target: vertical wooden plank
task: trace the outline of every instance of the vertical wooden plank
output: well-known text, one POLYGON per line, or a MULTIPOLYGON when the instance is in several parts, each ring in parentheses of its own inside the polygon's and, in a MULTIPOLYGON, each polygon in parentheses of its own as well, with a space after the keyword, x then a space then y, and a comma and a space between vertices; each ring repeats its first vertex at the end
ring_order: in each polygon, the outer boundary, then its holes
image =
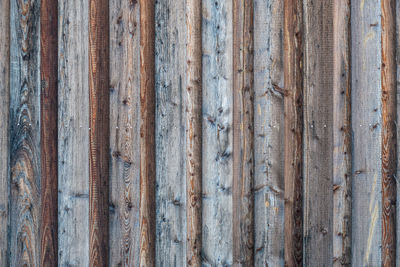
POLYGON ((397 160, 396 119, 397 114, 396 97, 396 77, 397 71, 395 47, 396 33, 396 10, 395 1, 391 0, 382 0, 381 5, 382 13, 381 18, 382 30, 381 34, 382 50, 381 78, 382 86, 381 98, 382 102, 382 145, 381 149, 382 169, 382 266, 395 266, 396 264, 396 183, 397 160))
POLYGON ((233 189, 233 266, 240 266, 244 265, 251 266, 254 264, 254 253, 253 255, 254 239, 253 235, 254 227, 254 202, 253 193, 254 169, 254 119, 253 108, 254 92, 253 83, 254 79, 253 70, 253 1, 234 0, 233 3, 233 189))
POLYGON ((10 0, 0 1, 0 38, 2 41, 0 44, 0 152, 0 230, 0 266, 8 266, 8 238, 7 238, 9 218, 9 185, 8 180, 9 168, 9 114, 10 86, 9 82, 10 68, 10 0))
MULTIPOLYGON (((396 255, 400 255, 400 238, 398 238, 400 235, 400 183, 397 182, 398 177, 400 177, 400 169, 397 167, 396 175, 397 179, 396 180, 397 191, 396 208, 396 236, 397 234, 396 243, 396 255)), ((395 18, 396 22, 396 36, 395 40, 396 40, 395 47, 396 53, 395 51, 396 57, 396 66, 400 65, 400 37, 399 39, 400 33, 400 16, 397 15, 395 18)), ((396 97, 397 103, 400 103, 400 68, 396 68, 396 97)), ((398 146, 400 142, 400 127, 399 123, 396 124, 397 152, 397 166, 400 166, 400 150, 398 146)), ((396 14, 400 14, 400 1, 396 1, 396 14)), ((400 118, 400 109, 397 107, 397 118, 400 118)))
POLYGON ((352 122, 353 140, 352 167, 353 171, 352 214, 352 266, 376 266, 381 265, 381 219, 382 214, 381 175, 381 80, 381 20, 380 1, 376 0, 372 1, 354 0, 351 6, 351 36, 352 54, 351 58, 352 88, 352 122))
POLYGON ((285 200, 285 220, 284 224, 285 230, 285 265, 290 266, 301 266, 303 263, 303 1, 299 0, 285 0, 284 5, 284 111, 285 120, 284 125, 284 178, 285 190, 284 194, 285 200))
POLYGON ((277 0, 254 0, 254 92, 255 96, 254 103, 254 207, 255 232, 254 237, 255 244, 254 248, 255 258, 254 262, 256 266, 284 266, 284 230, 283 153, 283 112, 283 96, 281 88, 283 88, 283 1, 277 0))
POLYGON ((186 184, 187 238, 187 258, 186 263, 190 266, 201 266, 201 252, 202 246, 201 242, 202 226, 201 211, 202 189, 202 106, 202 26, 202 0, 186 0, 186 32, 187 36, 186 67, 186 82, 187 86, 186 111, 186 184))
POLYGON ((40 258, 40 238, 39 234, 40 220, 40 101, 39 44, 39 19, 40 1, 30 0, 32 1, 11 1, 11 23, 10 32, 11 36, 10 53, 10 160, 10 181, 11 185, 10 214, 11 218, 9 235, 10 249, 10 266, 39 266, 40 258))
POLYGON ((156 266, 186 266, 186 256, 187 240, 186 229, 191 226, 186 224, 186 198, 186 174, 191 170, 186 168, 186 154, 191 147, 186 147, 186 137, 185 129, 186 121, 190 119, 190 114, 185 118, 185 98, 190 99, 186 89, 186 41, 186 22, 185 12, 186 0, 177 1, 169 0, 165 1, 156 1, 156 12, 155 16, 156 24, 156 41, 155 54, 156 76, 156 159, 157 209, 156 266))
POLYGON ((352 190, 351 147, 351 90, 350 53, 351 49, 350 38, 350 0, 334 0, 333 26, 334 58, 333 83, 333 186, 333 266, 348 266, 351 262, 351 194, 352 190))
POLYGON ((232 1, 212 0, 204 0, 203 5, 203 28, 202 32, 203 46, 203 174, 203 194, 202 221, 203 227, 202 231, 203 249, 202 253, 203 259, 203 266, 229 266, 233 264, 232 251, 232 178, 232 151, 233 147, 232 140, 232 111, 233 107, 232 74, 233 69, 232 60, 232 1))
POLYGON ((41 79, 40 116, 41 129, 40 133, 41 141, 41 223, 40 227, 41 243, 41 266, 56 266, 58 263, 58 236, 57 238, 58 222, 57 214, 58 208, 58 182, 57 165, 58 161, 57 157, 58 129, 57 125, 58 115, 58 89, 57 85, 58 79, 58 33, 58 0, 41 0, 40 11, 40 75, 41 79))
POLYGON ((58 40, 59 44, 58 59, 59 72, 58 97, 59 106, 58 115, 58 171, 59 179, 58 184, 59 190, 58 194, 59 200, 58 207, 58 244, 59 250, 58 254, 59 266, 89 266, 89 198, 89 129, 88 56, 88 4, 79 0, 61 0, 59 4, 59 23, 58 40))
POLYGON ((156 166, 155 161, 155 53, 155 5, 154 0, 140 0, 140 79, 140 172, 140 257, 139 262, 140 266, 154 266, 155 264, 155 204, 155 170, 156 166))
POLYGON ((110 238, 110 266, 139 266, 139 241, 140 236, 139 225, 140 186, 139 119, 140 98, 139 94, 140 86, 140 21, 139 4, 134 1, 111 0, 110 5, 110 88, 110 151, 111 155, 110 186, 110 238))
POLYGON ((108 0, 90 0, 89 3, 89 228, 89 262, 90 266, 108 266, 108 260, 109 202, 108 188, 109 176, 109 71, 109 4, 108 0))
POLYGON ((332 128, 333 122, 333 80, 332 76, 333 70, 333 1, 305 0, 304 5, 304 33, 307 37, 304 42, 304 151, 304 266, 332 266, 333 252, 333 180, 332 176, 333 172, 332 166, 333 132, 332 128))

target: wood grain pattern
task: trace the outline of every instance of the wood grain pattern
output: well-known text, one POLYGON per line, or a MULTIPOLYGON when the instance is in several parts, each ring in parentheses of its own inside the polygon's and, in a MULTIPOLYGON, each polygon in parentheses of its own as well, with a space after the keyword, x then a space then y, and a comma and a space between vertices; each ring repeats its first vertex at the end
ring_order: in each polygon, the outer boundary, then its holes
POLYGON ((110 168, 110 238, 110 266, 139 266, 139 241, 140 233, 139 228, 140 182, 139 123, 140 105, 140 52, 140 16, 138 3, 120 0, 112 0, 110 4, 110 110, 110 151, 111 155, 110 168))
POLYGON ((382 141, 381 145, 382 161, 382 266, 396 266, 396 180, 395 180, 397 168, 397 146, 396 123, 397 109, 396 102, 396 76, 397 72, 395 59, 396 53, 395 49, 396 45, 396 24, 395 20, 396 16, 395 1, 391 0, 382 0, 381 5, 382 13, 381 17, 382 29, 381 35, 382 49, 381 79, 382 85, 382 94, 381 98, 382 104, 382 141))
POLYGON ((333 205, 333 266, 349 266, 351 262, 351 194, 352 190, 351 139, 351 86, 350 57, 351 49, 350 38, 351 34, 350 29, 350 0, 334 1, 333 35, 334 47, 333 103, 333 205))
POLYGON ((301 266, 303 262, 303 220, 302 216, 303 206, 302 200, 303 196, 303 63, 303 11, 302 1, 298 0, 285 0, 284 5, 284 106, 285 126, 284 135, 284 178, 285 190, 284 194, 285 198, 285 266, 301 266))
POLYGON ((202 35, 203 51, 203 177, 202 186, 203 190, 202 213, 202 240, 203 248, 202 252, 203 266, 229 266, 233 265, 232 248, 232 185, 232 175, 233 168, 232 151, 233 147, 232 124, 233 95, 232 84, 233 75, 232 52, 233 45, 232 40, 232 1, 215 0, 204 0, 202 14, 203 25, 202 35))
POLYGON ((381 96, 381 34, 380 1, 373 1, 353 0, 351 4, 351 41, 352 51, 351 55, 352 91, 351 101, 352 105, 352 129, 353 133, 352 154, 352 232, 352 266, 381 266, 381 219, 382 215, 381 174, 381 96))
POLYGON ((0 44, 0 120, 0 266, 9 266, 8 261, 8 240, 9 212, 9 155, 9 113, 10 87, 9 79, 10 71, 10 1, 0 1, 0 38, 2 41, 0 44))
POLYGON ((58 118, 58 42, 58 0, 41 0, 40 7, 40 75, 41 79, 40 112, 40 121, 41 125, 40 129, 41 147, 41 223, 40 227, 41 243, 41 253, 40 258, 41 266, 56 266, 58 263, 58 243, 57 239, 58 221, 58 171, 57 173, 58 153, 57 149, 58 141, 58 128, 57 124, 58 118))
POLYGON ((88 49, 88 4, 78 0, 64 0, 59 2, 58 59, 59 75, 58 90, 58 172, 59 177, 58 184, 58 261, 60 266, 89 266, 89 182, 89 116, 88 49))
POLYGON ((254 117, 253 108, 254 92, 253 83, 254 79, 253 68, 254 64, 253 57, 253 1, 234 0, 233 3, 233 167, 233 244, 233 266, 250 266, 254 264, 254 257, 253 253, 254 243, 254 238, 253 234, 254 228, 254 204, 253 193, 254 171, 254 117))
POLYGON ((155 157, 155 63, 154 59, 155 43, 155 9, 154 0, 140 0, 140 95, 140 188, 140 257, 139 262, 140 266, 155 266, 155 176, 156 172, 155 157))
POLYGON ((10 8, 11 12, 10 33, 11 38, 10 47, 10 155, 10 206, 9 251, 10 255, 9 262, 10 266, 39 266, 40 260, 40 238, 39 234, 40 220, 40 126, 40 86, 39 59, 40 55, 39 44, 39 18, 40 2, 33 0, 28 1, 10 1, 10 8))
POLYGON ((304 161, 304 206, 303 211, 304 233, 304 266, 328 266, 332 265, 333 239, 333 184, 332 171, 333 128, 333 81, 332 77, 333 69, 333 1, 305 0, 304 5, 304 36, 308 36, 304 40, 304 161))
POLYGON ((254 266, 284 266, 284 188, 283 165, 284 115, 283 95, 280 88, 284 88, 283 79, 283 1, 255 0, 254 5, 254 131, 254 230, 254 266))
POLYGON ((202 7, 202 1, 198 0, 186 0, 186 16, 187 50, 186 83, 187 87, 186 118, 186 184, 187 242, 187 266, 201 266, 201 251, 202 247, 201 243, 202 223, 201 213, 202 187, 202 93, 202 7))
POLYGON ((89 248, 90 266, 108 266, 109 208, 109 196, 108 192, 109 174, 109 69, 109 4, 108 0, 91 0, 89 3, 89 228, 90 232, 89 239, 89 248))

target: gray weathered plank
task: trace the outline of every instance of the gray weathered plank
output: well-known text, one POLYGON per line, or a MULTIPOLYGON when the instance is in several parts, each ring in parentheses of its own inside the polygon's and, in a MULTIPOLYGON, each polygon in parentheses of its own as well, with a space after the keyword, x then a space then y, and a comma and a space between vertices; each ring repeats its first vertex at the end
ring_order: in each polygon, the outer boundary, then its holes
POLYGON ((333 214, 333 194, 332 163, 333 136, 332 132, 333 110, 333 26, 333 0, 322 1, 314 0, 305 0, 304 6, 304 59, 304 164, 304 265, 309 266, 332 266, 333 250, 332 246, 333 214))
MULTIPOLYGON (((397 168, 397 175, 396 173, 397 179, 397 190, 396 211, 396 220, 397 218, 396 231, 397 236, 396 241, 396 254, 398 258, 400 254, 400 214, 400 182, 399 184, 398 179, 400 176, 400 168, 397 168)), ((396 19, 395 17, 396 23, 396 42, 395 46, 396 52, 396 63, 398 67, 400 64, 400 53, 397 51, 400 51, 400 11, 400 1, 396 1, 396 19)), ((397 108, 397 166, 400 166, 400 150, 399 146, 400 142, 400 127, 399 123, 400 113, 400 108, 397 108)), ((397 81, 396 85, 397 91, 397 98, 396 96, 397 103, 400 103, 400 68, 397 67, 397 81)), ((399 264, 396 265, 399 266, 399 264)))
POLYGON ((139 226, 140 178, 139 169, 140 165, 139 150, 139 119, 140 98, 139 94, 140 78, 140 45, 139 40, 140 32, 139 3, 120 0, 111 0, 110 5, 110 132, 110 151, 111 155, 110 168, 110 253, 109 266, 139 266, 139 239, 140 235, 139 226))
POLYGON ((9 233, 10 243, 10 266, 39 266, 40 256, 40 239, 39 235, 40 219, 40 84, 39 59, 40 55, 39 48, 39 19, 40 1, 33 0, 31 1, 11 1, 10 52, 10 158, 10 181, 11 185, 10 200, 10 229, 9 233))
POLYGON ((0 44, 0 266, 8 266, 8 261, 7 257, 8 249, 8 244, 7 237, 9 217, 9 207, 8 203, 9 191, 8 175, 9 159, 9 139, 8 135, 9 131, 8 125, 9 119, 9 105, 10 91, 9 82, 10 32, 10 0, 0 1, 0 39, 2 40, 0 44))
POLYGON ((185 18, 185 0, 156 1, 156 47, 155 52, 156 74, 156 171, 157 215, 156 220, 157 225, 156 244, 156 266, 186 266, 186 156, 186 148, 184 97, 186 92, 185 77, 186 59, 185 38, 186 31, 185 18))
POLYGON ((77 0, 69 1, 61 0, 59 4, 59 64, 59 116, 58 120, 59 130, 58 150, 59 164, 58 168, 59 178, 59 224, 58 228, 59 246, 59 266, 89 266, 89 220, 88 216, 89 204, 88 196, 89 192, 89 162, 88 158, 89 144, 88 134, 89 120, 88 106, 89 102, 88 85, 88 4, 77 0))
POLYGON ((372 1, 357 0, 352 1, 351 14, 352 65, 351 69, 352 77, 352 126, 353 134, 352 173, 353 177, 352 222, 352 266, 376 266, 381 265, 381 223, 382 209, 381 180, 381 73, 381 20, 380 1, 376 0, 372 1))
POLYGON ((254 205, 255 233, 254 262, 256 266, 284 266, 284 261, 283 251, 284 247, 284 203, 283 192, 284 186, 283 171, 283 96, 278 88, 283 88, 283 1, 277 0, 254 0, 254 89, 255 93, 254 106, 254 163, 255 167, 254 182, 254 205))
POLYGON ((203 2, 203 109, 203 205, 202 212, 203 232, 202 236, 203 244, 203 266, 229 266, 233 264, 232 249, 232 161, 232 119, 233 102, 232 79, 232 2, 219 0, 215 1, 207 0, 203 2))

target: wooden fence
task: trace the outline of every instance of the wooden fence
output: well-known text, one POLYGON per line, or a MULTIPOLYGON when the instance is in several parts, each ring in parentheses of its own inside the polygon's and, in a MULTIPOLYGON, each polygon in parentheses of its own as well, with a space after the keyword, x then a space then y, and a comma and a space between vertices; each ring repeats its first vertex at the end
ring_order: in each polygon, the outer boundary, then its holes
POLYGON ((396 266, 400 257, 397 220, 400 213, 397 195, 398 159, 397 138, 400 127, 397 123, 400 73, 397 69, 399 58, 400 1, 390 0, 44 0, 0 0, 0 266, 325 266, 396 266))

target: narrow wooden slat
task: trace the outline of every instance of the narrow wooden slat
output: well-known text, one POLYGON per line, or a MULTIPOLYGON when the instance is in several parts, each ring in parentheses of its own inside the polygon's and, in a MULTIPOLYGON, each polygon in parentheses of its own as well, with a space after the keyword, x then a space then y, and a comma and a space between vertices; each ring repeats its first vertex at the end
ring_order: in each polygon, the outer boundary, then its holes
POLYGON ((254 263, 254 257, 253 253, 254 241, 253 233, 254 229, 254 201, 252 188, 254 180, 254 124, 253 103, 254 95, 253 80, 254 80, 253 69, 253 1, 233 0, 233 189, 233 266, 252 266, 254 263))
POLYGON ((89 197, 89 116, 88 49, 88 4, 78 0, 63 0, 59 2, 58 59, 59 75, 58 90, 58 173, 59 177, 58 182, 58 245, 59 249, 58 254, 59 266, 89 266, 89 197))
MULTIPOLYGON (((396 255, 400 255, 400 238, 398 238, 400 235, 400 202, 399 204, 400 198, 400 184, 396 180, 397 189, 396 212, 396 236, 397 234, 396 243, 396 255)), ((395 45, 396 53, 395 51, 396 57, 396 66, 400 65, 400 37, 399 39, 400 33, 400 16, 397 15, 395 18, 396 24, 396 47, 395 45)), ((400 103, 400 68, 396 68, 396 97, 397 103, 400 103)), ((396 127, 397 144, 400 144, 400 126, 397 122, 396 127)), ((397 146, 397 166, 400 166, 400 150, 397 146)), ((400 14, 400 1, 396 1, 396 14, 400 14)), ((396 176, 397 178, 400 177, 400 169, 397 167, 396 176)), ((400 108, 397 108, 397 118, 400 118, 400 108)))
POLYGON ((202 248, 203 266, 229 266, 233 265, 232 250, 232 174, 233 168, 232 151, 233 147, 232 124, 233 97, 232 84, 232 73, 233 69, 232 60, 232 1, 216 0, 204 0, 202 13, 203 19, 202 39, 203 43, 203 178, 202 185, 203 191, 202 212, 202 248))
POLYGON ((283 96, 280 88, 284 88, 283 79, 283 1, 279 0, 254 0, 254 7, 254 122, 254 218, 254 239, 255 266, 284 266, 284 190, 283 163, 283 141, 284 119, 283 96))
POLYGON ((304 5, 304 36, 308 36, 304 40, 304 143, 304 206, 303 210, 304 234, 304 266, 332 266, 333 252, 333 222, 333 171, 332 167, 333 131, 333 80, 332 76, 333 70, 333 0, 320 1, 316 0, 305 0, 304 5))
POLYGON ((284 194, 285 200, 285 254, 284 254, 286 266, 301 266, 303 262, 303 166, 303 11, 302 0, 285 0, 284 5, 284 113, 285 118, 284 127, 284 178, 285 190, 284 194))
POLYGON ((39 26, 40 1, 10 1, 11 16, 10 34, 11 38, 10 47, 10 128, 9 134, 10 146, 10 213, 9 244, 9 266, 39 266, 40 260, 40 238, 39 234, 40 220, 40 170, 40 86, 39 59, 40 55, 39 44, 39 26))
POLYGON ((376 0, 372 1, 354 0, 351 4, 351 65, 352 93, 351 100, 353 141, 352 148, 352 233, 352 266, 381 266, 381 219, 382 215, 381 174, 381 129, 382 123, 381 118, 381 46, 380 1, 376 0))
POLYGON ((186 83, 187 87, 186 120, 186 186, 187 236, 187 266, 201 266, 201 250, 202 246, 201 242, 202 226, 201 211, 202 189, 202 118, 202 34, 201 30, 202 20, 202 0, 186 0, 186 13, 187 50, 186 83))
POLYGON ((109 209, 108 205, 109 201, 108 189, 109 173, 109 68, 109 4, 108 0, 90 0, 89 3, 89 228, 89 250, 90 266, 108 266, 108 253, 109 209))
POLYGON ((110 266, 139 266, 139 241, 140 233, 139 229, 140 179, 139 129, 140 87, 140 22, 139 4, 135 2, 112 0, 110 4, 110 97, 110 151, 111 155, 110 200, 110 266))
POLYGON ((382 158, 382 266, 396 266, 396 180, 395 180, 397 168, 397 146, 396 123, 397 112, 396 99, 396 79, 397 71, 395 46, 396 34, 396 6, 394 0, 381 0, 382 13, 381 17, 382 31, 381 35, 382 49, 381 79, 382 85, 382 145, 381 150, 382 158))
POLYGON ((41 0, 40 25, 40 66, 41 88, 40 104, 41 142, 41 223, 40 227, 41 243, 41 266, 56 266, 58 263, 58 238, 57 234, 58 228, 58 179, 57 160, 58 130, 57 124, 58 116, 58 89, 57 85, 58 77, 58 33, 58 0, 41 0))
POLYGON ((351 200, 352 180, 351 157, 351 85, 350 58, 350 0, 339 0, 334 2, 333 34, 334 50, 333 95, 333 190, 333 266, 348 266, 351 262, 351 200))
POLYGON ((140 266, 155 266, 155 170, 155 76, 155 64, 154 60, 155 40, 155 17, 154 10, 155 12, 154 0, 140 0, 140 95, 140 188, 140 257, 139 262, 140 266))
POLYGON ((9 113, 10 88, 9 85, 10 65, 10 1, 0 1, 0 39, 2 40, 0 44, 0 152, 0 230, 0 266, 8 266, 8 239, 7 235, 8 231, 9 215, 9 184, 8 180, 9 168, 9 113))

